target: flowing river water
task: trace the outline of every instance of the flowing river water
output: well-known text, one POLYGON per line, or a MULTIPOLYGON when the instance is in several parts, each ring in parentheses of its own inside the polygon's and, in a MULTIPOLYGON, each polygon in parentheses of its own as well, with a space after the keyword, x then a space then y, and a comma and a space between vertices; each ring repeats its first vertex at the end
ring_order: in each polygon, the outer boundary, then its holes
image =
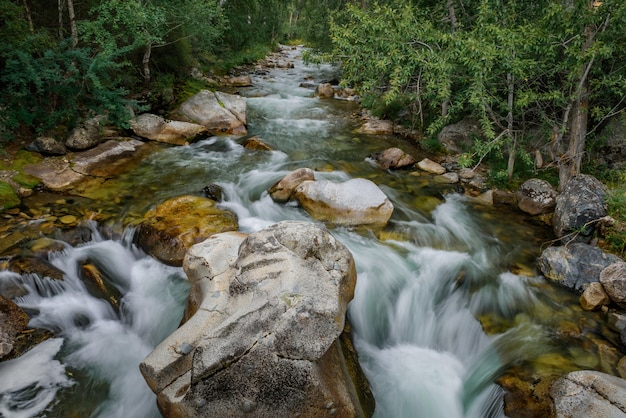
MULTIPOLYGON (((300 87, 305 80, 313 85, 336 76, 335 67, 308 65, 299 60, 299 48, 287 52, 295 67, 254 75, 254 86, 240 90, 248 105, 248 132, 258 135, 276 151, 245 150, 234 137, 210 137, 184 147, 159 147, 130 172, 99 187, 86 202, 114 212, 117 224, 128 224, 165 199, 184 194, 198 194, 207 183, 217 183, 225 190, 223 206, 237 213, 241 232, 253 232, 285 219, 312 220, 300 207, 273 203, 266 190, 295 168, 308 167, 316 170, 316 178, 340 181, 363 176, 379 185, 396 207, 390 222, 385 228, 329 228, 354 254, 358 273, 356 292, 348 313, 359 357, 376 399, 376 417, 402 417, 447 418, 504 416, 504 391, 497 381, 511 375, 524 382, 581 368, 600 368, 595 340, 615 338, 600 326, 600 317, 580 310, 573 295, 551 286, 534 273, 534 260, 549 237, 545 228, 528 222, 511 208, 485 207, 458 193, 454 186, 438 184, 431 176, 411 170, 388 172, 375 165, 367 155, 397 145, 421 159, 425 153, 400 138, 355 134, 357 105, 350 101, 314 99, 312 88, 300 87)), ((75 248, 66 244, 51 256, 53 264, 65 273, 64 281, 43 280, 36 276, 0 271, 0 289, 22 288, 14 300, 31 315, 30 326, 51 329, 56 335, 21 357, 0 363, 0 417, 159 417, 154 397, 138 372, 138 364, 155 346, 179 325, 189 288, 182 269, 162 265, 133 246, 131 226, 116 238, 103 237, 101 225, 91 222, 92 240, 75 248), (93 262, 120 294, 119 306, 96 294, 81 279, 80 265, 93 262)))

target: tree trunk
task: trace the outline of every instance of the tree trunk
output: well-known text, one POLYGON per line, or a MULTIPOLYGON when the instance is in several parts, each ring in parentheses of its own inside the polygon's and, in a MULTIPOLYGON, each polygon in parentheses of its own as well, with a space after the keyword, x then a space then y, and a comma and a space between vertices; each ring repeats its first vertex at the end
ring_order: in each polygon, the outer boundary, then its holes
POLYGON ((146 51, 145 49, 144 53, 142 61, 143 65, 143 69, 144 87, 148 88, 149 87, 151 82, 150 65, 150 60, 152 48, 152 44, 150 43, 146 46, 146 51))
POLYGON ((452 0, 447 0, 447 4, 449 15, 449 17, 453 32, 454 30, 455 32, 458 26, 458 23, 455 10, 454 1, 452 0))
POLYGON ((64 4, 64 0, 58 0, 57 4, 58 6, 58 24, 59 28, 58 31, 59 35, 59 39, 62 40, 63 38, 63 16, 64 4))
MULTIPOLYGON (((593 67, 596 55, 595 52, 586 64, 581 68, 575 92, 565 112, 563 122, 559 139, 562 139, 565 128, 569 128, 569 139, 566 151, 560 157, 558 161, 559 171, 559 192, 563 189, 568 181, 574 176, 580 173, 587 132, 588 111, 589 77, 590 72, 593 67)), ((609 16, 608 14, 603 24, 599 27, 587 26, 584 31, 585 41, 581 48, 581 55, 585 53, 593 44, 597 34, 603 32, 609 24, 609 16)), ((593 0, 589 5, 592 11, 595 7, 593 0)))
POLYGON ((70 23, 70 27, 72 39, 72 46, 75 47, 78 45, 78 34, 77 30, 75 13, 73 0, 67 0, 68 10, 70 23))
POLYGON ((34 32, 34 26, 31 15, 30 10, 26 1, 27 0, 23 0, 23 4, 26 16, 27 22, 28 22, 29 30, 31 33, 32 35, 34 32))
POLYGON ((516 149, 517 135, 514 135, 513 128, 513 115, 514 93, 514 78, 511 73, 507 73, 506 78, 507 78, 508 96, 507 101, 508 111, 506 119, 507 120, 508 140, 508 156, 507 171, 508 179, 511 180, 513 175, 515 159, 516 149))
POLYGON ((562 190, 566 183, 574 176, 580 173, 581 166, 587 132, 587 95, 588 91, 587 82, 585 82, 582 90, 572 106, 572 116, 570 124, 570 136, 566 153, 562 156, 559 162, 559 189, 562 190))

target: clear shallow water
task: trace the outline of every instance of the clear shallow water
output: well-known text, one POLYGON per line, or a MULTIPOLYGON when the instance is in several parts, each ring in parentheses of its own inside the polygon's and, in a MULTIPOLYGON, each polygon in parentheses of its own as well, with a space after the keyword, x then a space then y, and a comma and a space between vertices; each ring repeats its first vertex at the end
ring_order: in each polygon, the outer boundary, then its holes
MULTIPOLYGON (((316 178, 340 182, 356 177, 367 177, 379 185, 395 205, 394 215, 386 228, 335 228, 330 231, 350 248, 355 258, 358 274, 356 293, 349 310, 357 350, 377 402, 376 417, 503 417, 502 389, 493 382, 508 368, 518 365, 530 366, 535 359, 562 351, 548 335, 558 319, 579 314, 548 296, 551 291, 541 279, 513 274, 519 270, 531 271, 541 240, 539 229, 517 222, 514 214, 477 206, 450 187, 435 184, 430 177, 406 171, 388 172, 377 167, 366 157, 391 146, 400 146, 420 160, 421 152, 402 140, 353 134, 355 103, 312 98, 313 90, 299 86, 305 80, 314 84, 334 77, 335 69, 329 66, 308 66, 297 60, 295 69, 271 71, 268 76, 256 76, 253 88, 240 90, 248 105, 249 133, 259 135, 274 151, 246 151, 235 137, 210 137, 186 147, 161 148, 133 171, 98 188, 98 205, 114 205, 119 222, 131 222, 165 199, 184 194, 198 194, 209 183, 218 183, 225 191, 223 206, 238 214, 241 231, 253 232, 285 219, 311 220, 300 207, 274 203, 265 190, 293 169, 307 167, 316 170, 316 178)), ((67 274, 63 283, 42 282, 36 278, 26 278, 29 294, 15 300, 34 315, 31 325, 52 329, 59 336, 17 360, 0 364, 0 412, 5 415, 38 416, 158 417, 154 397, 140 376, 136 365, 180 322, 188 287, 181 270, 163 266, 131 246, 128 236, 117 242, 96 237, 92 242, 78 248, 68 248, 54 256, 54 263, 67 274), (123 296, 119 308, 87 291, 81 277, 81 267, 88 259, 103 272, 106 280, 123 296), (42 374, 36 371, 42 362, 50 365, 42 374)), ((581 365, 573 352, 559 371, 581 365)), ((0 283, 17 280, 14 273, 0 272, 0 283)), ((295 60, 299 51, 289 52, 295 60)))

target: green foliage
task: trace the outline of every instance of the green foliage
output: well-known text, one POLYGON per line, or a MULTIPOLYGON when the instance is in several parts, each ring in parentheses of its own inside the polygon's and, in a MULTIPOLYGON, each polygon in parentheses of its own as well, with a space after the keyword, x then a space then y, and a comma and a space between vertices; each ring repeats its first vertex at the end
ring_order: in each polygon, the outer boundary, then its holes
POLYGON ((114 122, 123 122, 129 116, 126 106, 133 103, 123 99, 126 91, 111 84, 110 79, 111 75, 118 67, 102 55, 93 56, 91 50, 84 48, 71 49, 65 42, 56 49, 47 49, 40 56, 17 49, 5 55, 6 61, 0 77, 0 85, 4 86, 0 100, 0 107, 7 109, 6 124, 11 128, 16 128, 20 123, 33 127, 37 132, 42 133, 61 124, 72 126, 80 116, 91 112, 99 114, 108 113, 114 122))
POLYGON ((272 47, 270 45, 263 43, 255 43, 240 49, 234 50, 229 50, 205 60, 204 67, 217 74, 224 75, 230 70, 238 66, 251 64, 267 56, 272 51, 272 47))
POLYGON ((607 214, 617 221, 607 232, 605 238, 613 251, 623 257, 626 252, 626 186, 624 182, 626 175, 623 171, 618 173, 622 180, 611 189, 607 198, 607 214))
MULTIPOLYGON (((576 102, 588 110, 582 117, 588 118, 591 128, 626 105, 626 33, 622 30, 626 19, 626 6, 623 1, 611 0, 600 2, 501 2, 492 0, 443 2, 416 0, 410 2, 389 1, 374 3, 365 8, 350 4, 344 12, 332 14, 330 29, 333 49, 328 59, 340 62, 344 71, 345 82, 370 98, 363 103, 376 110, 388 104, 401 102, 416 115, 425 132, 432 137, 450 121, 469 114, 479 121, 484 135, 475 139, 474 147, 460 159, 469 166, 492 154, 525 156, 515 138, 532 126, 543 125, 567 140, 557 142, 560 153, 578 153, 571 158, 559 159, 558 165, 581 156, 579 151, 571 151, 576 137, 567 135, 573 122, 576 102)), ((584 130, 587 124, 578 124, 584 130)))

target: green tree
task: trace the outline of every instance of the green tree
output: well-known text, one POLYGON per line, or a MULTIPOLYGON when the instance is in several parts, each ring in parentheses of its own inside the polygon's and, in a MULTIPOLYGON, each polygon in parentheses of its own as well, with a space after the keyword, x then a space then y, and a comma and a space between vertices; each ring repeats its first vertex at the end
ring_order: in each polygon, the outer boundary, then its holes
POLYGON ((445 3, 416 0, 410 3, 390 1, 371 5, 366 8, 356 5, 347 7, 346 11, 331 18, 330 32, 334 47, 331 57, 342 64, 345 82, 354 86, 366 97, 364 104, 401 104, 409 107, 417 117, 419 126, 428 134, 434 134, 451 120, 470 113, 481 122, 484 137, 476 141, 474 149, 479 157, 490 151, 505 150, 508 155, 508 176, 512 175, 519 140, 528 124, 543 124, 553 131, 553 158, 559 167, 561 188, 572 175, 580 172, 586 137, 605 119, 623 108, 626 89, 624 15, 625 4, 618 1, 595 2, 575 0, 561 2, 535 1, 530 2, 489 0, 474 1, 450 0, 445 3))

